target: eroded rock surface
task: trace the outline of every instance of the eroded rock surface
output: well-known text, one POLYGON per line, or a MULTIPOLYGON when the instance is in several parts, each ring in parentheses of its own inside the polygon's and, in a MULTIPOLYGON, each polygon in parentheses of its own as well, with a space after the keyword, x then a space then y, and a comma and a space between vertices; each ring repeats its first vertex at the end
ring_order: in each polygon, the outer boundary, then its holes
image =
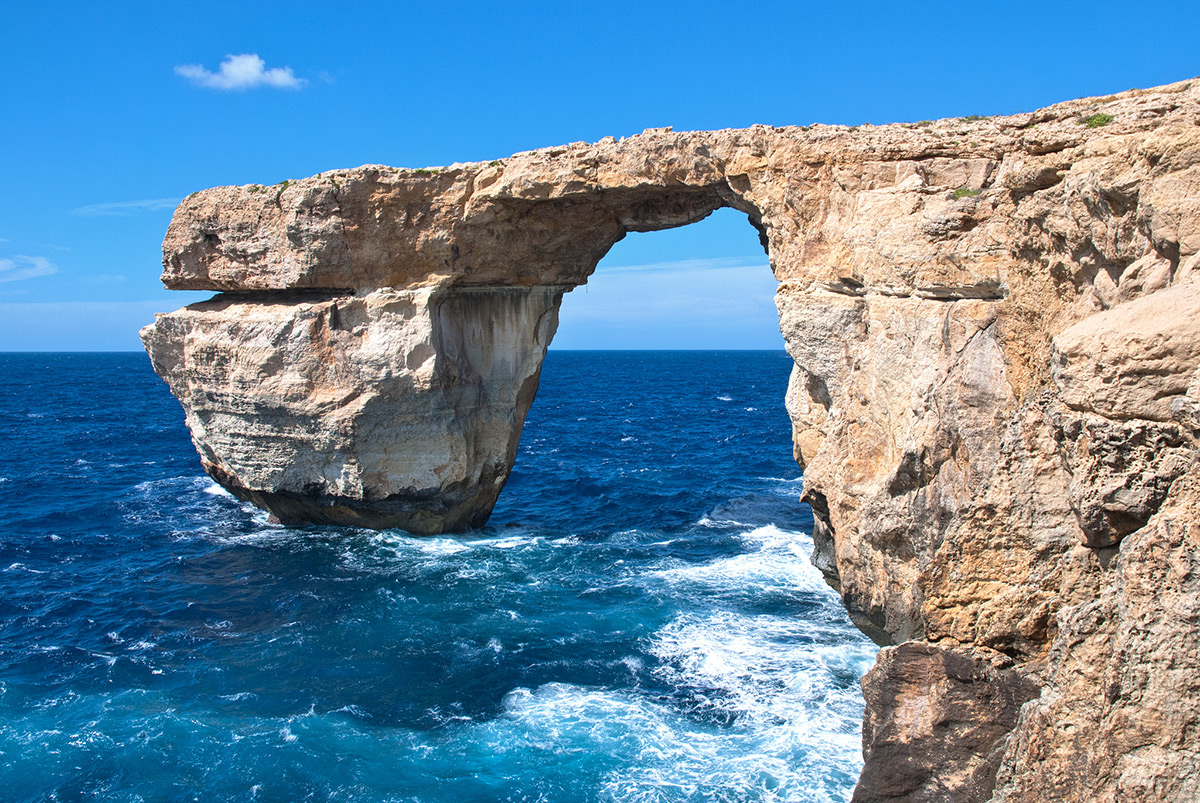
POLYGON ((555 330, 561 287, 476 287, 454 293, 435 286, 415 289, 381 288, 357 295, 338 292, 245 295, 229 293, 160 318, 142 334, 155 366, 186 410, 187 422, 207 473, 234 493, 270 511, 285 523, 315 522, 373 527, 401 527, 423 534, 483 525, 511 469, 525 416, 533 399, 545 350, 555 330))
POLYGON ((206 469, 222 485, 289 521, 326 521, 439 532, 484 522, 509 470, 563 293, 584 282, 604 253, 626 233, 686 225, 724 206, 744 211, 761 235, 777 280, 781 328, 795 365, 786 399, 816 525, 816 562, 864 631, 888 647, 866 681, 865 768, 856 801, 1196 800, 1200 601, 1197 560, 1200 414, 1200 85, 1199 81, 1062 104, 1021 116, 854 128, 826 126, 641 134, 424 171, 367 166, 276 185, 205 189, 179 206, 164 243, 164 281, 170 288, 221 290, 216 299, 160 317, 142 333, 156 368, 181 400, 206 469))

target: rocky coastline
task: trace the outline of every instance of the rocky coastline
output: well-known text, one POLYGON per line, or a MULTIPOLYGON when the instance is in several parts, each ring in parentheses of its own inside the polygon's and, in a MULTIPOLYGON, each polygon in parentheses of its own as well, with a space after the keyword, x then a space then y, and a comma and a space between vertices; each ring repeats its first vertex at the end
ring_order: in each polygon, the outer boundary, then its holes
POLYGON ((1200 79, 1157 88, 1066 102, 1027 114, 867 126, 767 127, 705 132, 653 129, 636 136, 532 151, 492 162, 419 169, 364 166, 270 186, 221 187, 194 193, 178 207, 164 242, 164 283, 168 288, 217 291, 215 298, 159 317, 141 333, 156 370, 180 401, 205 469, 219 484, 289 523, 318 522, 439 533, 483 524, 508 476, 564 293, 584 283, 606 251, 627 233, 685 226, 724 206, 743 211, 760 234, 777 281, 780 324, 794 367, 786 395, 795 453, 817 521, 815 560, 859 627, 885 648, 865 681, 864 770, 854 797, 860 801, 1188 801, 1200 799, 1200 257, 1200 79))

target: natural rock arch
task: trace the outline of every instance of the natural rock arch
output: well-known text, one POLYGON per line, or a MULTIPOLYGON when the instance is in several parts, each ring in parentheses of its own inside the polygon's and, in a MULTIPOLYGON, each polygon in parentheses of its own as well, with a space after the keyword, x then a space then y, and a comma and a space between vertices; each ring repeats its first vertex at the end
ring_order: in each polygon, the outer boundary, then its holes
POLYGON ((1200 88, 1180 84, 1008 117, 849 129, 833 126, 677 133, 666 130, 431 170, 362 167, 278 185, 216 188, 189 197, 178 209, 164 244, 164 281, 170 288, 223 290, 218 298, 163 316, 142 332, 155 366, 181 401, 206 470, 221 484, 284 519, 445 531, 482 524, 507 476, 564 290, 580 284, 623 233, 686 225, 725 205, 745 211, 763 236, 777 280, 781 329, 795 365, 787 397, 797 456, 818 522, 816 560, 860 627, 887 647, 866 681, 865 762, 857 798, 901 800, 1189 799, 1197 792, 1196 712, 1172 703, 1200 694, 1200 591, 1184 579, 1200 575, 1197 448, 1200 410, 1200 88), (1081 122, 1101 109, 1114 121, 1096 129, 1081 122))

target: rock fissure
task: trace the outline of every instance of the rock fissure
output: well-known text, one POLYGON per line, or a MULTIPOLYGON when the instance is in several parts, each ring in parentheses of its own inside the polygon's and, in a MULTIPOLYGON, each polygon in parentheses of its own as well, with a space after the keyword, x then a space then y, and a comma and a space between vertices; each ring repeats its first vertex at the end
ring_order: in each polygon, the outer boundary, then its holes
POLYGON ((157 370, 181 402, 204 467, 216 481, 283 520, 444 532, 482 525, 508 476, 564 293, 585 283, 604 254, 627 233, 688 225, 725 206, 742 211, 758 231, 776 278, 781 331, 794 366, 785 397, 814 524, 814 562, 842 597, 853 621, 885 648, 865 681, 864 769, 856 801, 1195 800, 1200 782, 1200 515, 1200 83, 1186 83, 1058 104, 1030 115, 884 126, 775 128, 683 133, 665 129, 425 171, 368 166, 275 185, 213 188, 187 197, 177 210, 164 242, 164 283, 170 288, 217 291, 217 297, 159 317, 142 335, 157 370), (1101 109, 1112 121, 1092 129, 1083 123, 1101 109))

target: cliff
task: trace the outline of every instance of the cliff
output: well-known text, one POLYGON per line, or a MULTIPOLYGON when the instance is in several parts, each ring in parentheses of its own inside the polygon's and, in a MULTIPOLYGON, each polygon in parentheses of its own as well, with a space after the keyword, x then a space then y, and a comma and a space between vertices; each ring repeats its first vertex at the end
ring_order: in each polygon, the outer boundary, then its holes
POLYGON ((563 293, 585 281, 603 254, 626 233, 683 226, 725 206, 743 211, 760 232, 777 280, 781 328, 795 365, 787 395, 796 455, 816 518, 816 561, 858 625, 885 647, 866 680, 865 763, 856 801, 1178 801, 1200 799, 1200 506, 1200 85, 1199 81, 1062 104, 1018 116, 856 127, 822 126, 644 134, 524 153, 498 161, 416 171, 369 165, 278 185, 206 189, 181 203, 164 241, 164 282, 169 288, 221 290, 214 299, 160 317, 141 333, 157 370, 181 401, 205 468, 223 486, 289 522, 318 521, 439 532, 483 524, 507 477, 563 293))

